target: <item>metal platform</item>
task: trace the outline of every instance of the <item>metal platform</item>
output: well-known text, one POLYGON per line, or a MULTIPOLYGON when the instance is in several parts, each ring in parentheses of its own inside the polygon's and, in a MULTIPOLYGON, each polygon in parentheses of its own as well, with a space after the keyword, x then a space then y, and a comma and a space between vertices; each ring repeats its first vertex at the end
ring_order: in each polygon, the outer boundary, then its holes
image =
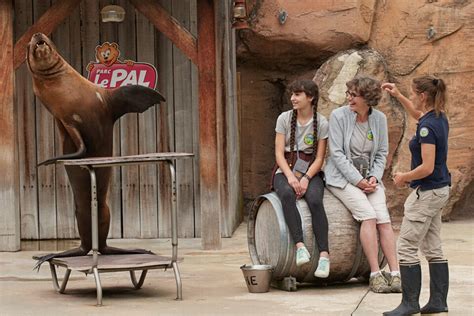
POLYGON ((176 174, 174 164, 175 160, 192 158, 194 154, 169 152, 167 153, 158 153, 129 156, 91 158, 64 160, 57 160, 57 164, 80 166, 89 171, 91 182, 91 206, 92 228, 92 255, 76 257, 52 258, 49 262, 54 289, 60 293, 64 293, 71 272, 75 271, 94 274, 97 293, 97 305, 102 306, 102 288, 99 273, 129 271, 133 286, 137 289, 141 288, 147 274, 148 270, 173 268, 177 290, 177 300, 182 300, 182 287, 178 264, 177 210, 176 174), (171 226, 172 235, 171 242, 171 257, 167 257, 151 254, 98 255, 98 206, 95 168, 148 164, 166 162, 169 166, 171 174, 172 195, 171 226), (67 268, 61 285, 59 285, 56 270, 56 266, 67 268), (134 271, 142 271, 138 282, 134 271))

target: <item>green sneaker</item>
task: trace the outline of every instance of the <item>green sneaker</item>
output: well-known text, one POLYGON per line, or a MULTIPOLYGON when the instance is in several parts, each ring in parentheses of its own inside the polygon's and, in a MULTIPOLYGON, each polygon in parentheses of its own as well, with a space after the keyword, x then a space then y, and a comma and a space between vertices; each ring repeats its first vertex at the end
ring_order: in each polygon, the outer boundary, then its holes
POLYGON ((382 273, 377 273, 377 274, 369 279, 369 286, 370 290, 376 293, 389 293, 391 292, 391 288, 388 282, 385 278, 382 273))
POLYGON ((314 271, 314 276, 318 278, 326 278, 329 276, 330 266, 330 261, 329 259, 324 257, 320 257, 319 259, 318 266, 315 272, 314 271))
POLYGON ((310 261, 310 255, 305 246, 298 248, 296 252, 296 265, 299 266, 300 266, 310 261))

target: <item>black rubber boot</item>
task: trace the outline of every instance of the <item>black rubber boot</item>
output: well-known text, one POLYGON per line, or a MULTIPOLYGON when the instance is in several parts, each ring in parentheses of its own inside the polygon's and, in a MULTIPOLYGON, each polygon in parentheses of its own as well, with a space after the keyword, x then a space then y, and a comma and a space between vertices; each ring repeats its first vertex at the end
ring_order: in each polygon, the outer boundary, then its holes
POLYGON ((438 261, 429 263, 430 277, 430 297, 428 302, 421 310, 421 314, 439 314, 448 312, 447 299, 448 290, 449 286, 449 274, 448 265, 447 261, 438 261))
POLYGON ((400 264, 400 268, 402 291, 402 301, 400 305, 395 309, 391 311, 382 313, 385 316, 398 316, 419 315, 420 312, 419 299, 421 287, 421 272, 420 263, 408 265, 400 264))

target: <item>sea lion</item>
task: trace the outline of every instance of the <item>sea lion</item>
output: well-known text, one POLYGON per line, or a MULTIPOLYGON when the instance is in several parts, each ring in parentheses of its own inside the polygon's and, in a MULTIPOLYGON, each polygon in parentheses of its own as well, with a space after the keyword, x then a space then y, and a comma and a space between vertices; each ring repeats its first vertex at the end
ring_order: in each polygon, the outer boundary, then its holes
MULTIPOLYGON (((142 86, 127 86, 108 90, 100 87, 89 81, 81 75, 60 56, 51 40, 41 32, 33 35, 27 49, 27 63, 32 76, 34 93, 42 102, 54 117, 60 132, 63 150, 63 155, 43 161, 39 165, 51 164, 60 159, 70 159, 90 157, 103 157, 112 155, 113 137, 113 128, 115 121, 125 114, 132 112, 140 113, 146 110, 151 106, 166 100, 158 91, 142 86)), ((33 258, 38 260, 34 268, 39 269, 42 263, 56 257, 66 257, 87 255, 92 248, 91 223, 91 199, 90 180, 88 171, 76 166, 65 166, 73 192, 76 218, 81 242, 80 247, 62 252, 33 258)), ((143 249, 121 249, 107 246, 106 239, 108 234, 110 221, 110 212, 106 200, 111 173, 111 168, 98 168, 96 172, 98 209, 99 215, 99 253, 107 254, 151 253, 143 249)))

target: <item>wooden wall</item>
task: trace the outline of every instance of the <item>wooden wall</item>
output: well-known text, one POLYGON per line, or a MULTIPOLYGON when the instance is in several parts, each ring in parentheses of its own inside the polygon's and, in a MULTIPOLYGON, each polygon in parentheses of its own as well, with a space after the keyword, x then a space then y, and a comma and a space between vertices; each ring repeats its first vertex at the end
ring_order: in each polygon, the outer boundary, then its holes
MULTIPOLYGON (((114 155, 126 155, 165 151, 190 152, 197 154, 194 161, 189 160, 177 163, 179 237, 200 237, 199 173, 198 78, 195 65, 126 0, 109 1, 101 0, 83 0, 79 5, 51 36, 62 56, 81 73, 87 76, 86 65, 94 60, 95 46, 106 41, 119 43, 122 59, 129 59, 154 64, 158 71, 158 88, 168 101, 141 114, 128 114, 116 124, 114 134, 114 155), (121 23, 101 23, 99 14, 101 7, 112 3, 120 4, 126 11, 125 21, 121 23)), ((30 76, 24 63, 15 73, 15 103, 18 110, 17 124, 19 156, 19 192, 21 235, 22 239, 57 239, 78 237, 75 224, 72 194, 63 166, 47 166, 36 169, 36 164, 61 152, 58 133, 51 115, 33 94, 30 76)), ((112 214, 109 238, 150 238, 170 236, 170 174, 165 165, 151 166, 114 168, 108 199, 112 214)), ((221 218, 222 236, 230 236, 240 221, 240 180, 234 176, 240 169, 238 148, 237 112, 235 108, 235 74, 234 33, 230 28, 229 17, 230 3, 225 2, 218 6, 218 17, 221 30, 218 35, 222 79, 224 83, 222 93, 220 131, 226 141, 220 144, 221 156, 220 162, 224 172, 220 179, 224 186, 221 218)), ((14 28, 15 41, 53 4, 58 0, 14 0, 15 19, 14 28)), ((160 0, 160 4, 196 37, 196 0, 160 0)))

